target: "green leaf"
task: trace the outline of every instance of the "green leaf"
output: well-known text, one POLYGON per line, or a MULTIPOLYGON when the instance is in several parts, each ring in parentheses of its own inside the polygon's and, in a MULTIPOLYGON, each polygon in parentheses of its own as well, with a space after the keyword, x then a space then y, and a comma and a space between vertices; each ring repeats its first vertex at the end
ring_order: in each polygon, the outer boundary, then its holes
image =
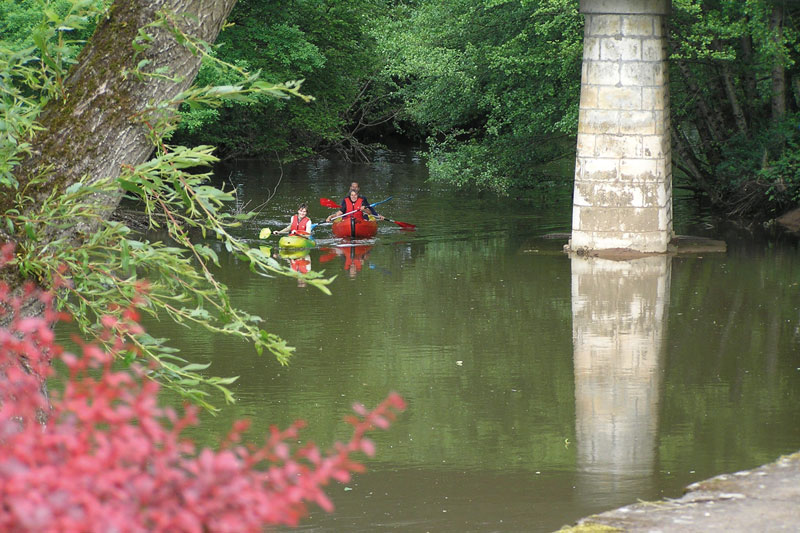
POLYGON ((37 237, 33 226, 34 225, 29 222, 25 222, 24 227, 25 232, 28 237, 29 238, 34 241, 36 241, 37 237))
POLYGON ((184 372, 192 372, 196 371, 205 370, 210 367, 210 363, 204 364, 194 363, 185 366, 180 369, 184 372))
POLYGON ((66 188, 65 191, 66 194, 73 194, 75 193, 83 187, 83 183, 79 182, 76 182, 66 188))
POLYGON ((127 272, 129 268, 130 262, 130 247, 127 239, 122 239, 120 243, 121 245, 121 266, 123 271, 127 272))
POLYGON ((203 257, 212 261, 215 265, 219 266, 219 259, 215 251, 209 247, 205 245, 201 244, 196 244, 195 248, 199 254, 203 257))
POLYGON ((138 196, 144 196, 144 190, 135 183, 131 181, 119 178, 118 181, 122 189, 135 194, 138 196))

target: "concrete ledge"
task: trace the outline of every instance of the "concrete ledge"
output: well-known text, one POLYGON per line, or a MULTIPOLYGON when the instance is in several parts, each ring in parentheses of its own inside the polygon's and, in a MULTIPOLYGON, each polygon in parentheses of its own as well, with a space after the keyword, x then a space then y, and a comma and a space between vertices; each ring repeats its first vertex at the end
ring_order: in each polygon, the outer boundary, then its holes
POLYGON ((675 252, 679 255, 705 253, 724 253, 727 249, 727 244, 723 241, 700 237, 686 236, 674 236, 669 245, 675 247, 675 252))
POLYGON ((638 503, 588 517, 581 520, 573 527, 562 528, 560 532, 579 533, 609 531, 616 531, 629 533, 678 531, 687 532, 719 532, 796 531, 800 522, 800 452, 780 458, 774 462, 755 469, 717 476, 688 486, 684 495, 680 499, 638 503))
POLYGON ((564 253, 622 261, 657 255, 688 255, 706 253, 725 253, 728 248, 724 241, 716 240, 703 237, 687 236, 674 236, 670 242, 668 251, 663 253, 643 252, 626 248, 615 248, 594 250, 580 247, 571 250, 568 242, 571 237, 571 233, 551 233, 543 236, 544 239, 568 241, 563 248, 564 253))

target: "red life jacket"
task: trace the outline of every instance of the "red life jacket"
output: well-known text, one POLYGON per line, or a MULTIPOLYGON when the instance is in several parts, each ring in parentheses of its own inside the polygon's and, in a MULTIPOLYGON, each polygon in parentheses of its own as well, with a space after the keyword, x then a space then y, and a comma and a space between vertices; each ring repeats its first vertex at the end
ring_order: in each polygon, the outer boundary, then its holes
POLYGON ((360 195, 354 204, 351 200, 349 195, 343 199, 347 208, 345 212, 347 213, 352 211, 359 210, 353 213, 342 218, 347 219, 352 217, 358 220, 364 220, 365 218, 363 214, 360 210, 364 204, 364 200, 360 195))
POLYGON ((363 264, 367 254, 370 250, 372 246, 356 246, 348 248, 349 253, 345 254, 345 261, 344 270, 353 270, 357 272, 362 270, 363 264))
POLYGON ((297 260, 292 260, 290 263, 292 269, 302 274, 306 274, 309 273, 311 265, 311 261, 305 257, 297 260))
POLYGON ((291 221, 290 234, 297 234, 306 236, 310 234, 305 230, 306 223, 309 221, 309 217, 305 217, 301 220, 298 220, 298 215, 293 215, 291 221))

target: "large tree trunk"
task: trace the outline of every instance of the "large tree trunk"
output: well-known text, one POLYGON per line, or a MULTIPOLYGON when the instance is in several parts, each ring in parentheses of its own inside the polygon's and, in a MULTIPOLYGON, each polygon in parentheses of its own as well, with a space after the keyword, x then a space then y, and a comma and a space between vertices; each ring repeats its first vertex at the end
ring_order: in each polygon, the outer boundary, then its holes
MULTIPOLYGON (((192 82, 199 68, 201 57, 176 41, 172 33, 161 27, 144 28, 156 20, 160 12, 168 13, 182 31, 192 38, 210 42, 214 41, 236 0, 158 0, 143 2, 136 0, 116 0, 80 54, 74 67, 65 81, 64 98, 54 99, 45 108, 39 120, 45 129, 36 135, 32 142, 33 152, 15 175, 23 188, 44 168, 52 166, 52 181, 38 190, 29 190, 34 198, 64 189, 86 174, 94 179, 118 176, 123 165, 136 165, 146 160, 154 149, 147 136, 147 110, 156 103, 170 99, 186 89, 192 82), (137 54, 132 43, 142 28, 153 37, 147 49, 137 54), (136 71, 143 60, 149 61, 141 70, 152 73, 165 66, 167 76, 139 76, 136 71)), ((119 202, 119 195, 97 200, 109 215, 119 202)), ((11 207, 9 197, 2 199, 4 210, 11 207)))
MULTIPOLYGON (((168 13, 185 35, 208 42, 214 41, 236 0, 117 0, 113 4, 78 57, 64 84, 62 97, 50 100, 37 120, 43 127, 31 141, 31 153, 14 174, 27 197, 37 200, 65 189, 85 176, 95 179, 118 177, 124 164, 134 166, 146 161, 155 148, 147 136, 146 111, 156 104, 176 96, 191 84, 200 66, 201 57, 176 41, 172 32, 160 27, 144 28, 158 19, 159 13, 168 13), (147 49, 136 54, 133 43, 141 28, 153 38, 147 49), (144 59, 150 62, 140 69, 151 73, 164 66, 167 76, 141 76, 135 71, 144 59), (41 175, 47 175, 47 182, 31 181, 41 175)), ((74 242, 77 247, 93 229, 92 222, 75 220, 71 228, 38 235, 40 245, 59 238, 74 242)), ((121 192, 96 199, 99 214, 108 218, 123 196, 121 192)), ((25 281, 17 270, 6 267, 0 275, 15 291, 25 281)), ((14 194, 0 195, 0 213, 16 207, 14 194)), ((0 242, 16 242, 20 236, 8 234, 4 223, 0 229, 0 242)), ((36 314, 42 307, 29 301, 21 313, 36 314)), ((37 210, 39 202, 34 202, 30 209, 37 210)))
MULTIPOLYGON (((43 127, 31 141, 31 153, 15 173, 21 189, 34 200, 62 191, 85 176, 95 179, 118 177, 124 164, 134 166, 145 161, 153 151, 146 121, 155 118, 148 112, 152 107, 177 95, 192 83, 200 66, 201 57, 176 40, 173 33, 163 27, 145 27, 159 19, 160 13, 166 13, 181 32, 194 40, 214 41, 236 0, 117 0, 113 4, 78 57, 63 85, 62 97, 51 99, 37 120, 43 127), (137 54, 132 43, 141 30, 152 36, 147 48, 137 54), (41 175, 49 176, 46 183, 31 180, 41 175), (165 71, 159 76, 147 76, 163 67, 165 71)), ((77 223, 67 230, 38 237, 45 242, 58 238, 68 238, 79 244, 81 236, 92 230, 91 224, 77 223)), ((121 193, 96 198, 98 212, 109 216, 121 200, 121 193)), ((3 277, 15 291, 22 282, 19 272, 6 268, 1 271, 3 277)), ((38 314, 43 309, 39 300, 27 300, 20 311, 22 315, 38 314)), ((14 194, 0 195, 0 210, 16 208, 14 194)), ((7 234, 4 225, 0 232, 0 242, 16 241, 15 236, 7 234)), ((6 325, 12 316, 5 314, 0 325, 6 325)), ((38 202, 33 202, 32 210, 38 208, 38 202)), ((174 108, 160 112, 175 113, 174 108)), ((43 381, 42 391, 46 396, 46 387, 43 381)))

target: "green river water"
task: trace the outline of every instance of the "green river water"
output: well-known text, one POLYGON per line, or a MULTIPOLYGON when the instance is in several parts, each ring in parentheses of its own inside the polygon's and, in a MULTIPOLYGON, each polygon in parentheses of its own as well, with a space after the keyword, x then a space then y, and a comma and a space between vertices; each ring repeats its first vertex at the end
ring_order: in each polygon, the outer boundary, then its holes
MULTIPOLYGON (((269 355, 257 356, 251 346, 166 323, 146 324, 153 335, 170 337, 187 360, 211 363, 210 375, 241 377, 232 388, 238 402, 203 420, 193 436, 206 445, 219 441, 235 418, 251 418, 256 435, 299 418, 308 421, 305 437, 323 446, 348 435, 342 420, 355 400, 373 406, 394 389, 408 401, 408 409, 388 432, 375 433, 378 455, 366 462, 369 472, 328 490, 337 508, 331 515, 314 508, 300 531, 381 531, 436 532, 553 531, 586 515, 641 500, 677 497, 686 484, 721 473, 754 467, 800 448, 800 245, 788 236, 757 237, 717 226, 687 199, 675 198, 675 232, 726 239, 728 252, 621 262, 572 258, 561 252, 565 240, 544 238, 545 234, 569 231, 572 211, 568 190, 525 202, 459 193, 427 183, 425 165, 411 152, 384 152, 371 164, 356 165, 311 159, 281 169, 255 160, 219 168, 217 177, 235 186, 248 209, 267 203, 241 233, 256 242, 260 228, 282 229, 301 201, 309 202, 312 221, 319 222, 332 211, 319 205, 321 196, 339 201, 354 179, 372 202, 394 197, 378 209, 386 217, 418 225, 413 233, 383 221, 377 238, 358 247, 336 247, 328 226, 316 229, 319 246, 309 254, 310 268, 335 277, 331 297, 288 278, 268 279, 251 273, 244 264, 222 253, 219 277, 228 286, 235 305, 266 318, 265 327, 298 348, 289 366, 283 368, 269 355)), ((276 246, 276 237, 262 244, 276 246)))

